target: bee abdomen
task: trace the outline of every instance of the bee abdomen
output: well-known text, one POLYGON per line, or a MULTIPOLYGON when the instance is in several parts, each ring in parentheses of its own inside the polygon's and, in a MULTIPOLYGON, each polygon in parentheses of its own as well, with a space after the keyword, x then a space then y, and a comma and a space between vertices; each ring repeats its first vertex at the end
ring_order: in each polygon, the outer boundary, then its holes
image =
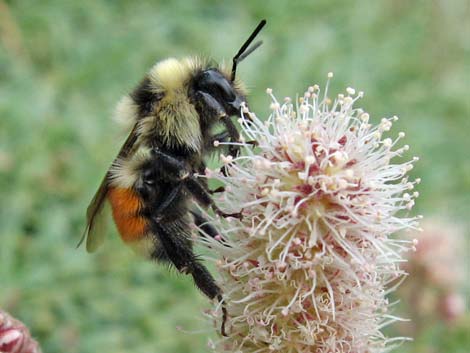
POLYGON ((108 192, 108 199, 111 205, 112 209, 113 218, 123 242, 132 242, 140 240, 144 237, 148 230, 148 222, 139 212, 142 207, 142 201, 133 189, 116 187, 114 188, 110 188, 108 192))

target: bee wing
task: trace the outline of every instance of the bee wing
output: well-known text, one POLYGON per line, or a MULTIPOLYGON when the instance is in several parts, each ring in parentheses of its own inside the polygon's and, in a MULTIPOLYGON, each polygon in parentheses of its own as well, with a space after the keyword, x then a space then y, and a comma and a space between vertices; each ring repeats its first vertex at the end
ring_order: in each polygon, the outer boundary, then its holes
MULTIPOLYGON (((87 224, 82 236, 77 246, 78 247, 86 240, 86 250, 89 252, 94 252, 99 246, 103 244, 105 237, 106 223, 107 219, 105 214, 107 193, 109 189, 109 184, 111 176, 109 168, 99 187, 88 207, 86 214, 87 224)), ((119 158, 125 158, 131 153, 134 148, 138 138, 137 129, 137 123, 134 127, 119 152, 115 160, 119 158)))
POLYGON ((106 225, 105 212, 103 212, 105 208, 108 189, 108 173, 101 183, 90 204, 87 209, 86 215, 87 223, 85 230, 80 241, 77 246, 78 247, 86 240, 86 250, 89 252, 94 252, 104 241, 105 237, 106 225))

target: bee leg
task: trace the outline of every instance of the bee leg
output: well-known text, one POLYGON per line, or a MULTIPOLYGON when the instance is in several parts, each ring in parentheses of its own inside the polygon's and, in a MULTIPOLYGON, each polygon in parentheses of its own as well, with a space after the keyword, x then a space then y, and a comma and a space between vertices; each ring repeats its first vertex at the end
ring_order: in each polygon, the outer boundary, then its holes
MULTIPOLYGON (((237 142, 241 142, 240 139, 240 135, 238 130, 230 118, 223 118, 223 122, 230 133, 232 140, 233 141, 237 142)), ((238 145, 231 145, 229 149, 229 154, 234 158, 238 156, 239 154, 240 146, 238 145)), ((258 146, 258 142, 255 140, 250 140, 252 141, 248 141, 244 142, 244 144, 253 146, 254 147, 258 146)))
POLYGON ((202 215, 200 212, 193 210, 190 211, 193 216, 195 225, 203 231, 198 233, 205 237, 207 235, 213 238, 214 238, 221 235, 220 234, 214 226, 210 224, 208 220, 204 217, 202 215))
MULTIPOLYGON (((240 135, 235 125, 231 120, 220 103, 213 97, 209 94, 202 91, 198 91, 198 93, 205 102, 207 106, 211 108, 221 120, 223 124, 224 124, 231 139, 231 142, 240 142, 240 135)), ((240 147, 237 145, 229 145, 229 155, 234 158, 238 156, 240 147)), ((221 169, 221 171, 226 177, 228 174, 228 170, 224 165, 221 169)))
MULTIPOLYGON (((222 117, 222 121, 225 126, 230 137, 232 142, 240 142, 240 136, 239 132, 237 128, 230 118, 229 116, 222 117)), ((230 145, 229 148, 229 154, 234 158, 238 156, 239 152, 240 146, 236 145, 230 145)))
MULTIPOLYGON (((233 142, 241 142, 240 139, 240 135, 239 131, 233 122, 230 118, 230 117, 227 116, 222 118, 222 121, 227 129, 228 132, 231 138, 232 143, 233 142)), ((230 146, 232 149, 230 155, 235 158, 239 154, 240 146, 238 145, 234 145, 230 146)), ((256 140, 252 140, 250 141, 244 142, 244 144, 248 144, 253 146, 257 146, 258 142, 256 140)))
POLYGON ((182 183, 178 183, 167 195, 165 195, 163 200, 157 207, 153 213, 153 215, 158 221, 162 220, 166 210, 173 202, 182 189, 183 185, 182 183))
POLYGON ((208 148, 216 148, 217 146, 213 145, 217 142, 226 142, 230 141, 228 139, 230 136, 228 132, 229 131, 223 131, 221 132, 216 134, 210 137, 208 144, 208 148))
POLYGON ((225 187, 221 186, 213 190, 212 190, 207 191, 212 195, 218 193, 225 192, 225 187))
POLYGON ((225 323, 227 319, 227 311, 223 303, 222 291, 218 286, 207 268, 198 261, 192 249, 192 245, 187 235, 181 232, 181 229, 186 227, 187 225, 181 222, 181 224, 173 223, 160 222, 153 220, 152 225, 153 230, 156 235, 166 254, 166 256, 180 272, 191 274, 196 285, 208 298, 217 300, 222 303, 222 316, 221 334, 226 336, 225 327, 225 323))
POLYGON ((231 139, 232 142, 239 141, 240 136, 238 131, 236 127, 230 119, 222 105, 213 97, 207 93, 202 91, 198 91, 198 93, 205 102, 208 107, 210 107, 219 119, 221 119, 222 123, 226 126, 228 135, 231 139))
MULTIPOLYGON (((226 189, 222 186, 218 187, 215 189, 214 190, 210 190, 206 178, 200 178, 202 179, 197 179, 200 185, 202 185, 208 193, 212 195, 216 193, 224 192, 225 190, 226 189)), ((197 170, 197 171, 200 175, 204 175, 206 172, 206 166, 204 162, 202 162, 197 170)))
POLYGON ((213 113, 215 113, 218 118, 223 118, 223 117, 227 116, 227 114, 225 110, 219 102, 211 95, 210 94, 203 91, 197 91, 197 95, 199 95, 200 99, 204 100, 204 101, 209 108, 212 109, 213 113))
POLYGON ((222 336, 229 337, 227 336, 225 327, 228 316, 228 313, 226 307, 224 303, 223 296, 219 294, 217 297, 218 300, 221 305, 222 314, 221 333, 222 336))
POLYGON ((258 141, 254 140, 250 140, 252 141, 246 141, 245 144, 250 145, 253 147, 257 147, 259 145, 258 141))
POLYGON ((170 176, 179 180, 183 180, 187 178, 192 174, 185 163, 174 157, 166 153, 156 147, 151 151, 157 159, 161 166, 164 171, 170 176))
MULTIPOLYGON (((222 118, 222 121, 226 127, 229 134, 231 138, 231 141, 236 143, 240 143, 240 135, 238 130, 235 125, 230 118, 231 117, 226 116, 222 118)), ((240 145, 236 145, 230 144, 228 150, 228 155, 233 156, 231 157, 236 158, 240 153, 240 145)), ((228 176, 228 167, 225 166, 221 167, 221 172, 222 172, 224 176, 228 176)))
POLYGON ((231 142, 238 142, 240 138, 239 132, 236 127, 230 119, 225 110, 219 102, 213 97, 207 93, 202 91, 198 91, 199 95, 205 101, 206 105, 210 107, 216 114, 221 120, 224 125, 226 126, 228 134, 231 138, 231 142))
POLYGON ((218 216, 225 217, 232 217, 242 219, 242 212, 232 213, 226 213, 219 209, 215 203, 212 199, 210 194, 199 182, 196 178, 192 177, 185 180, 185 185, 187 189, 193 196, 198 203, 204 207, 211 207, 218 216))
POLYGON ((213 238, 215 238, 222 243, 227 246, 229 246, 226 242, 222 237, 222 236, 216 228, 212 225, 209 222, 204 216, 200 214, 200 212, 192 210, 191 212, 193 216, 195 225, 203 231, 199 231, 200 235, 204 237, 209 236, 213 238))

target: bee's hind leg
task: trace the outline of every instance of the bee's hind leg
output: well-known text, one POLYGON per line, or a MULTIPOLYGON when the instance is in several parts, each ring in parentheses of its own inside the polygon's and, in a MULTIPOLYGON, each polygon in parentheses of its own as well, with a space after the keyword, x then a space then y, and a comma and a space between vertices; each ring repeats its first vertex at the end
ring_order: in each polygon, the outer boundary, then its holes
POLYGON ((182 273, 190 274, 193 278, 195 284, 209 299, 216 299, 221 303, 222 315, 221 334, 226 336, 225 325, 227 318, 227 311, 223 301, 222 291, 219 287, 210 273, 204 265, 199 262, 196 256, 193 252, 190 236, 185 230, 188 226, 184 221, 170 222, 160 222, 153 219, 152 226, 152 231, 157 236, 166 256, 177 269, 182 273))

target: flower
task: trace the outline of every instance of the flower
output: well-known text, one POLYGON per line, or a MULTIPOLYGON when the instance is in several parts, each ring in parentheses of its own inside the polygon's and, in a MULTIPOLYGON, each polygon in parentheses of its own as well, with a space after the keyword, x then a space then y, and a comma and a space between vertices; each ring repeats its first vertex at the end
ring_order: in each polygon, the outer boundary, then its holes
MULTIPOLYGON (((360 353, 385 351, 404 338, 387 338, 380 330, 398 318, 388 313, 387 293, 395 287, 404 273, 397 264, 402 260, 401 253, 413 248, 413 241, 393 239, 389 235, 407 228, 417 228, 418 218, 406 216, 419 193, 411 191, 420 179, 410 181, 407 176, 417 158, 400 164, 390 162, 408 150, 408 146, 395 147, 405 133, 399 133, 396 139, 382 137, 398 118, 385 118, 376 126, 369 124, 369 114, 353 106, 363 93, 347 87, 346 94, 339 94, 334 101, 328 98, 328 83, 323 95, 317 85, 310 87, 294 104, 289 97, 280 104, 268 88, 272 112, 266 121, 261 120, 245 106, 240 121, 243 128, 243 141, 256 140, 258 148, 242 143, 244 153, 233 160, 221 156, 229 168, 229 176, 207 170, 206 176, 218 179, 225 184, 225 191, 217 202, 222 209, 231 211, 242 210, 243 220, 207 216, 222 234, 214 239, 201 240, 210 250, 221 276, 220 283, 229 315, 228 336, 209 343, 215 352, 353 352, 360 353)), ((220 303, 210 316, 220 328, 220 303)))
POLYGON ((439 307, 441 315, 446 322, 452 322, 463 316, 465 312, 465 300, 463 296, 456 292, 448 292, 442 297, 440 299, 439 307))
MULTIPOLYGON (((398 293, 408 307, 408 314, 412 316, 413 328, 416 332, 422 332, 424 328, 436 322, 453 323, 465 313, 465 300, 460 291, 464 286, 465 270, 464 239, 462 229, 453 222, 434 219, 433 221, 427 221, 422 224, 423 231, 408 233, 408 238, 414 237, 417 243, 415 252, 410 253, 406 256, 407 262, 403 264, 402 268, 409 273, 414 280, 406 281, 398 293)), ((409 330, 409 324, 403 328, 409 330)))
POLYGON ((410 253, 407 257, 408 261, 405 266, 406 272, 415 273, 426 281, 429 286, 450 289, 454 289, 459 287, 464 277, 463 269, 465 268, 464 261, 465 256, 463 252, 464 247, 462 230, 455 223, 434 220, 424 222, 422 226, 423 232, 414 232, 409 235, 413 237, 417 240, 416 252, 410 253))
POLYGON ((19 321, 15 319, 5 312, 0 309, 0 353, 41 353, 39 346, 35 340, 31 336, 29 331, 26 326, 19 321))

